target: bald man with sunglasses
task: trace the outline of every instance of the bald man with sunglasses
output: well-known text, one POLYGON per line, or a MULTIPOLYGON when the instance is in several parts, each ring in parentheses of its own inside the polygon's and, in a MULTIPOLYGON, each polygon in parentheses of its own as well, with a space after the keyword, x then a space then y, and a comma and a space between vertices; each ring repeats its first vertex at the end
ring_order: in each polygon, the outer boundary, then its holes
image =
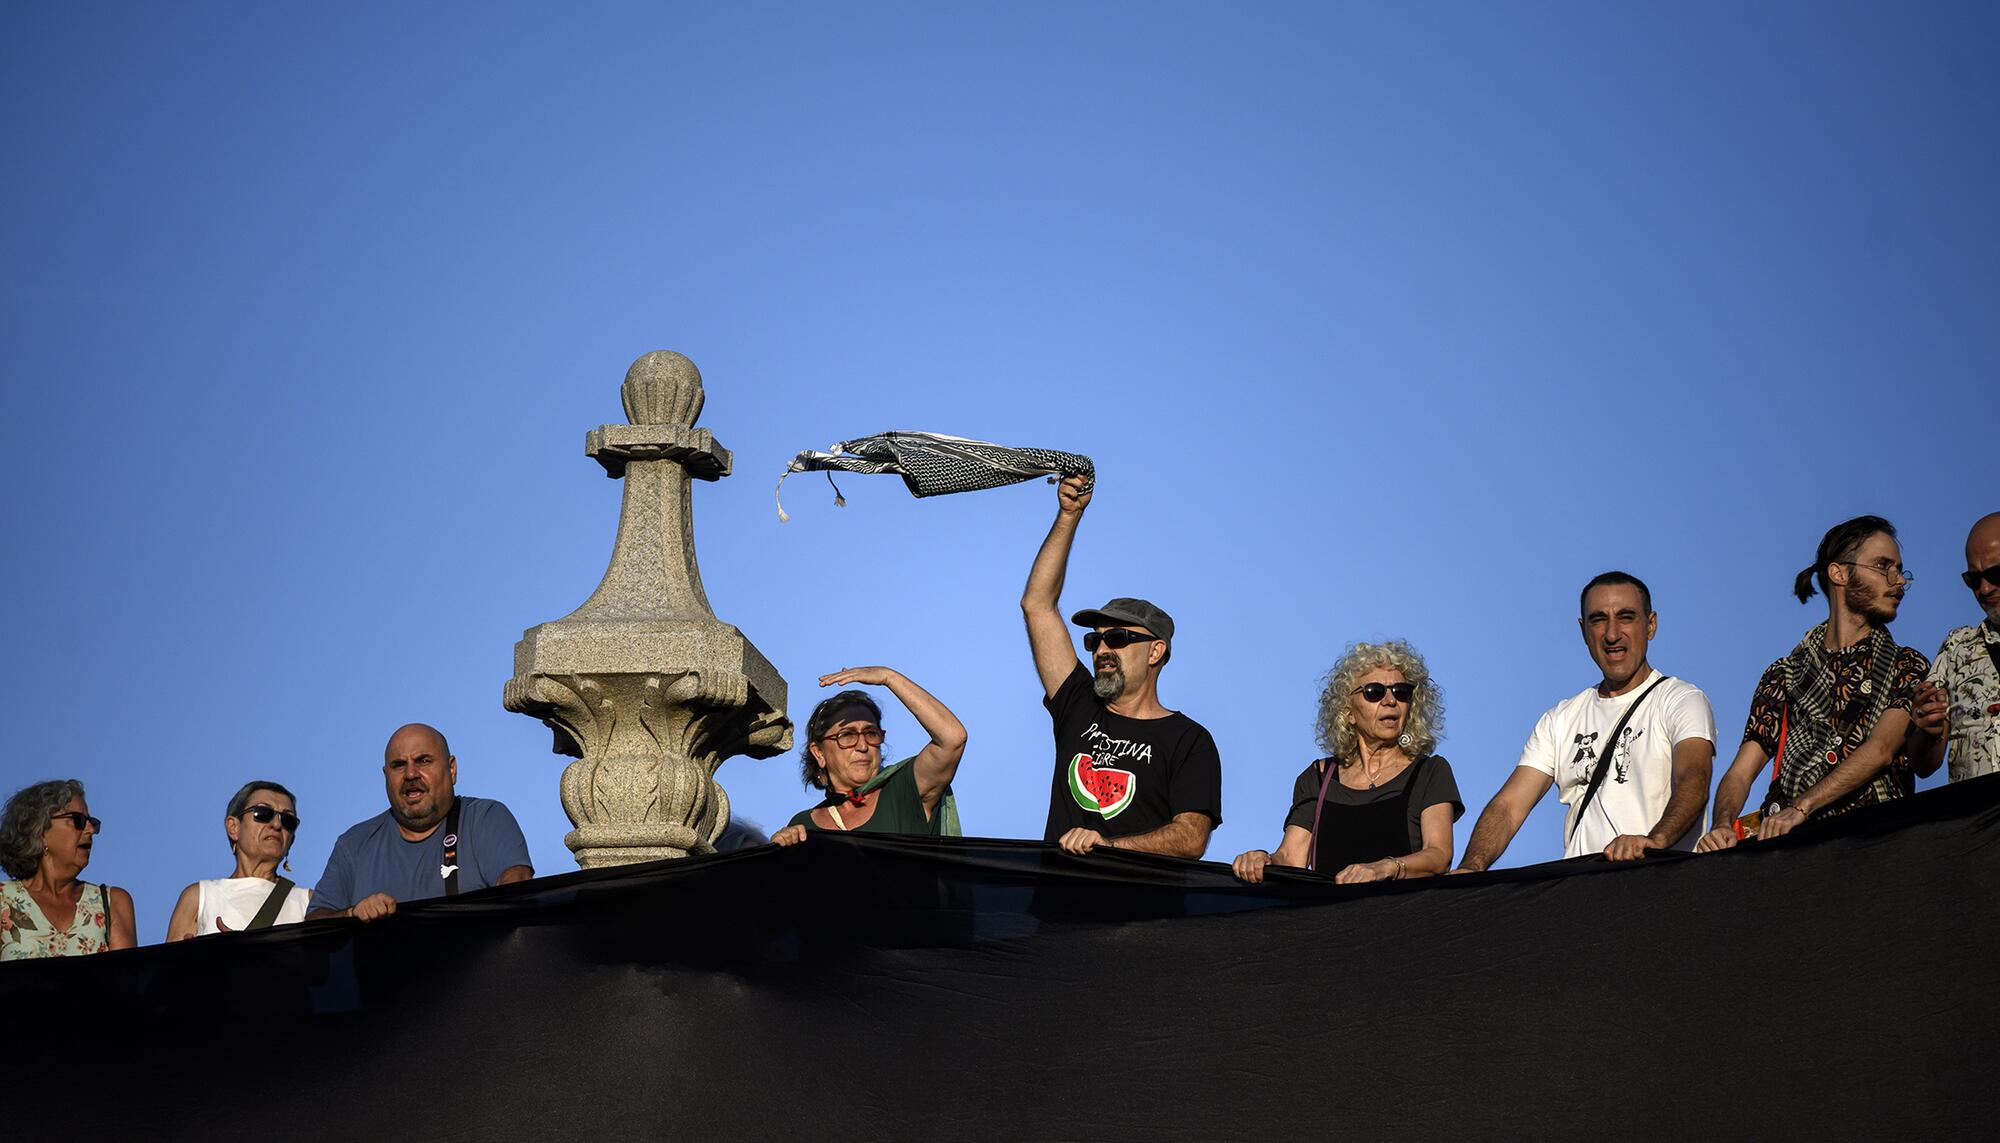
POLYGON ((1909 746, 1921 769, 1935 767, 1949 740, 1949 778, 1955 782, 2000 771, 2000 511, 1984 516, 1973 525, 1965 544, 1966 569, 1961 578, 1984 613, 1983 622, 1950 631, 1932 662, 1926 688, 1913 712, 1909 746))
POLYGON ((1059 483, 1057 516, 1034 561, 1021 602, 1031 648, 1053 724, 1057 753, 1045 839, 1079 855, 1100 845, 1198 860, 1221 819, 1220 760, 1213 738, 1197 721, 1163 706, 1157 695, 1158 674, 1170 658, 1174 626, 1168 614, 1147 600, 1125 597, 1073 615, 1073 623, 1090 629, 1082 638, 1093 669, 1080 662, 1058 606, 1071 548, 1093 488, 1088 478, 1073 475, 1059 483))

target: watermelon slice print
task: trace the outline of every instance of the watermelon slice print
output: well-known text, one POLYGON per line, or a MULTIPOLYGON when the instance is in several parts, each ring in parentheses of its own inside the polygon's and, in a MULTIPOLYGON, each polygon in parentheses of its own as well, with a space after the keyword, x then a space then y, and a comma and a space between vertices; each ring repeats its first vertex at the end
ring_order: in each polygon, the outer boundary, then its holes
POLYGON ((1069 789, 1078 805, 1084 809, 1099 813, 1106 821, 1116 816, 1131 804, 1136 790, 1136 776, 1130 771, 1096 766, 1092 755, 1079 753, 1073 760, 1068 772, 1069 789))

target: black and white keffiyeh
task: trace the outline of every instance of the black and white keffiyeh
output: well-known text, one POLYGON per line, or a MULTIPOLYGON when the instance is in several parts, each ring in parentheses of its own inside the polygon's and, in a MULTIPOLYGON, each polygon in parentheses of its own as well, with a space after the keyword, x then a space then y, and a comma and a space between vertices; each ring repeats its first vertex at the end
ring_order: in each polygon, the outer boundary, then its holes
MULTIPOLYGON (((1896 670, 1897 646, 1886 631, 1876 627, 1868 637, 1869 671, 1851 705, 1852 710, 1835 710, 1833 658, 1825 648, 1826 622, 1812 627, 1787 659, 1787 699, 1791 712, 1776 778, 1766 799, 1788 806, 1833 770, 1837 763, 1868 737, 1886 710, 1896 670)), ((1886 771, 1870 781, 1881 801, 1897 796, 1893 781, 1886 771)))
MULTIPOLYGON (((1087 456, 1048 449, 1007 447, 987 442, 926 432, 892 431, 836 443, 826 452, 808 450, 797 453, 779 480, 779 489, 790 474, 809 471, 839 471, 866 474, 894 473, 900 475, 913 495, 920 498, 999 487, 1043 476, 1058 479, 1078 474, 1094 481, 1094 464, 1087 456)), ((788 520, 780 499, 778 507, 780 521, 788 520)), ((836 506, 846 505, 836 485, 836 506)))

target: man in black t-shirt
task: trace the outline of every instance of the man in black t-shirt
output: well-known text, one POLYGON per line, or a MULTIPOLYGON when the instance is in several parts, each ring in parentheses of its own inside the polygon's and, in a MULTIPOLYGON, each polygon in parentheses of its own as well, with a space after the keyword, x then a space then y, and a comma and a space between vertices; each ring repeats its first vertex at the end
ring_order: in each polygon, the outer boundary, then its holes
POLYGON ((1157 675, 1170 657, 1174 623, 1165 612, 1143 599, 1117 598, 1097 609, 1078 612, 1071 622, 1092 629, 1083 639, 1095 672, 1079 662, 1057 605, 1070 551, 1091 491, 1087 478, 1072 476, 1058 484, 1058 515, 1036 558, 1021 601, 1033 656, 1053 722, 1057 754, 1045 839, 1079 855, 1099 845, 1188 858, 1200 858, 1220 817, 1220 758, 1210 732, 1185 715, 1165 708, 1157 698, 1157 675))

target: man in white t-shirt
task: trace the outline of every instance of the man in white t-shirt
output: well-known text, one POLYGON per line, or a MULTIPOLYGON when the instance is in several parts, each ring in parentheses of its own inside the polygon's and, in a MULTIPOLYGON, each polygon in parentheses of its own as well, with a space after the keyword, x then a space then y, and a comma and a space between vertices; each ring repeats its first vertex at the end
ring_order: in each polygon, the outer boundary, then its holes
POLYGON ((1556 705, 1539 719, 1515 769, 1479 817, 1457 873, 1484 871, 1498 859, 1536 803, 1553 784, 1569 810, 1564 823, 1565 858, 1601 852, 1613 861, 1642 859, 1647 849, 1688 849, 1694 842, 1707 798, 1714 755, 1715 728, 1711 707, 1703 692, 1687 682, 1659 674, 1647 662, 1647 648, 1658 627, 1646 584, 1627 573, 1611 570, 1592 579, 1581 593, 1579 626, 1590 654, 1603 675, 1600 683, 1556 705), (1595 773, 1604 770, 1591 794, 1595 773))

